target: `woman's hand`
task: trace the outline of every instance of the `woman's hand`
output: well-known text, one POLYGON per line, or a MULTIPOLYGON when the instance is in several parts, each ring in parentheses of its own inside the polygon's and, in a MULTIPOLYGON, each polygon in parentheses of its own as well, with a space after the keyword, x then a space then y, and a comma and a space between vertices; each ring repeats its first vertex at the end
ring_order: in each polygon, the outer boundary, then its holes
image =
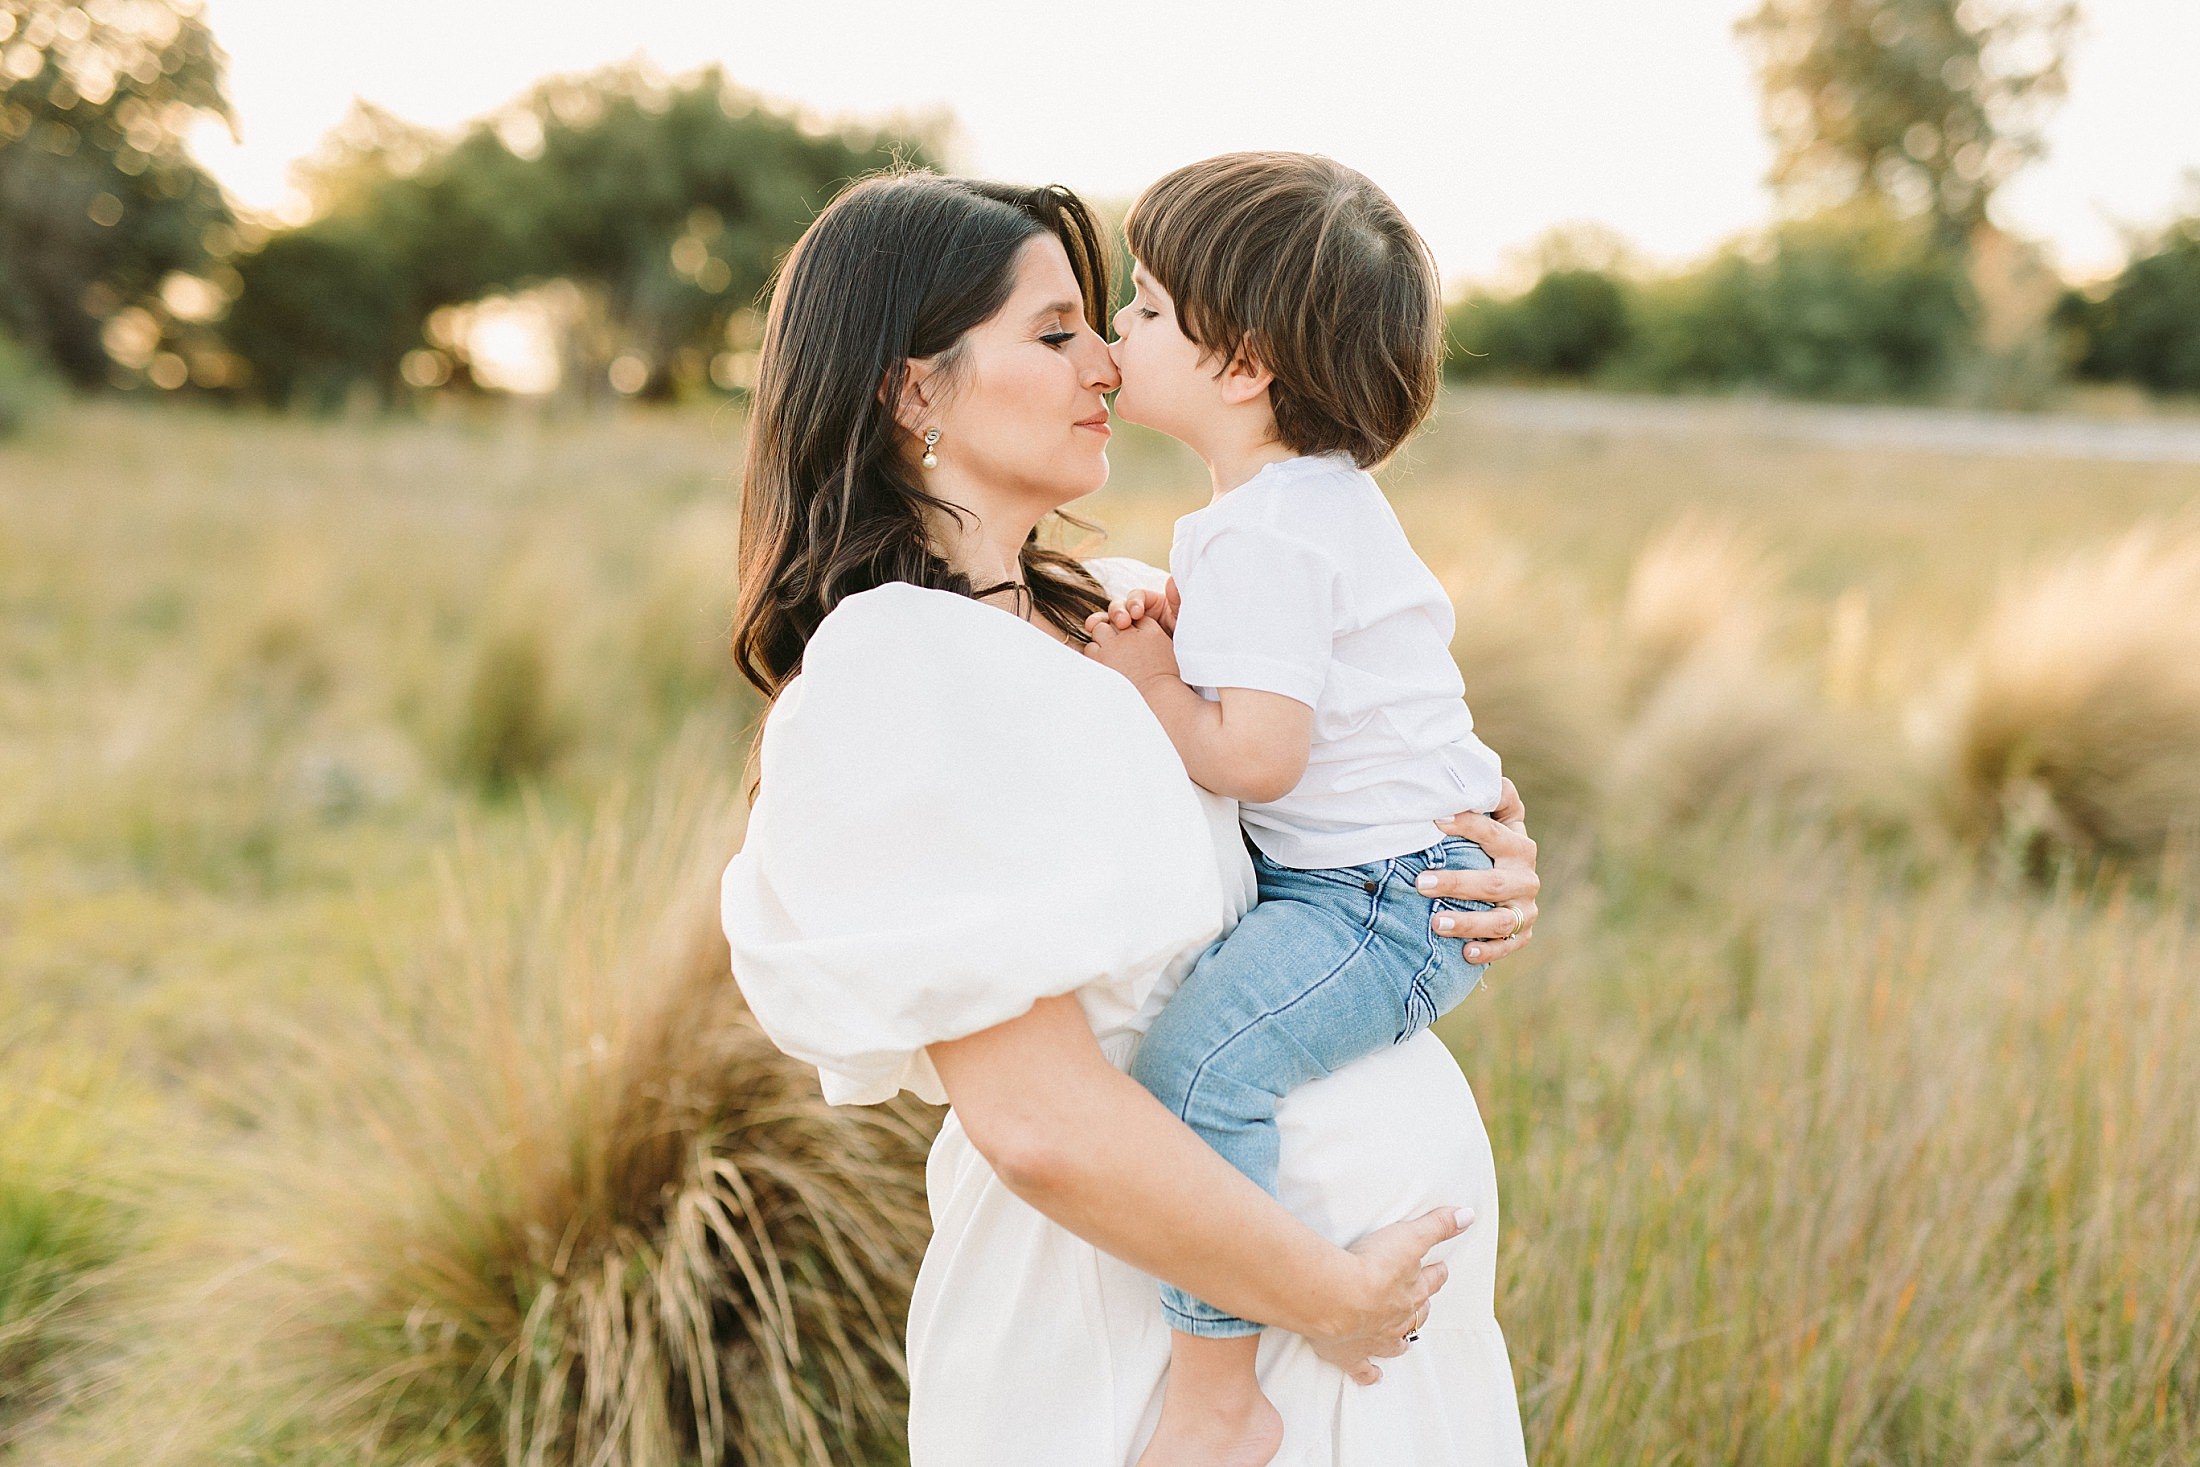
POLYGON ((1383 1374, 1373 1359, 1404 1354, 1409 1339, 1428 1319, 1429 1301, 1448 1279, 1448 1267, 1442 1262, 1423 1264, 1427 1252, 1463 1232, 1475 1217, 1470 1209, 1439 1208, 1410 1220, 1379 1229, 1364 1237, 1348 1249, 1360 1270, 1359 1302, 1352 1317, 1338 1322, 1335 1334, 1306 1336, 1316 1353, 1342 1370, 1359 1385, 1374 1384, 1383 1374))
POLYGON ((1418 884, 1424 894, 1459 901, 1491 902, 1492 910, 1442 913, 1431 919, 1438 934, 1462 939, 1468 962, 1491 963, 1516 951, 1530 940, 1538 912, 1539 878, 1535 870, 1536 844, 1526 833, 1525 811, 1515 786, 1509 778, 1501 781, 1502 800, 1489 815, 1466 811, 1436 823, 1440 830, 1476 843, 1493 859, 1492 870, 1425 871, 1418 884))

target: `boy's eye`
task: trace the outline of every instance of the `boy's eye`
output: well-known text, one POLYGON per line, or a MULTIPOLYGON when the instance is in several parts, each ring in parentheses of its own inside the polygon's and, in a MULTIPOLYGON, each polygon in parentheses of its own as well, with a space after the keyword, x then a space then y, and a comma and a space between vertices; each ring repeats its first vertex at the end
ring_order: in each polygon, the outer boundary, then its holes
POLYGON ((1139 307, 1137 313, 1142 319, 1154 319, 1158 317, 1159 312, 1149 308, 1139 307))

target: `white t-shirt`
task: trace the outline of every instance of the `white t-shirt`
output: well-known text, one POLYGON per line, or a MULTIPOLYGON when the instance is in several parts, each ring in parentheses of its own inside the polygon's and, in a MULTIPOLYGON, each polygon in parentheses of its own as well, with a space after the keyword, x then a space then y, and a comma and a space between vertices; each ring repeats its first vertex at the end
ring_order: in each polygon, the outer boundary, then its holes
POLYGON ((1266 466, 1251 479, 1177 522, 1169 562, 1181 597, 1174 647, 1183 679, 1212 701, 1227 686, 1292 697, 1315 710, 1309 763, 1298 785, 1279 801, 1241 805, 1242 824, 1257 847, 1277 864, 1304 869, 1357 865, 1427 848, 1445 836, 1432 822, 1461 810, 1491 810, 1499 800, 1499 757, 1475 736, 1461 678, 1449 649, 1456 623, 1449 597, 1414 551, 1376 481, 1344 454, 1298 457, 1266 466))

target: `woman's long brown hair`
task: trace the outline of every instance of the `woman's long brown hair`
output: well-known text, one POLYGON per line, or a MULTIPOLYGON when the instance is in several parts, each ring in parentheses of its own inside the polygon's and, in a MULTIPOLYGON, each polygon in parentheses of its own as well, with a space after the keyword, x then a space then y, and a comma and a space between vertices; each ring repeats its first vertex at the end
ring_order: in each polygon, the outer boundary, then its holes
MULTIPOLYGON (((944 353, 1000 309, 1012 291, 1016 254, 1026 241, 1045 232, 1061 240, 1080 285, 1089 322, 1102 334, 1108 299, 1107 256, 1094 215, 1073 193, 1059 187, 1021 188, 905 170, 872 176, 843 191, 812 223, 785 262, 770 306, 747 434, 732 652, 745 678, 772 698, 798 670, 807 641, 840 600, 891 581, 968 594, 976 588, 937 554, 926 533, 927 514, 964 513, 928 492, 910 463, 891 407, 903 390, 907 360, 944 353)), ((1035 528, 1019 556, 1035 607, 1050 623, 1081 639, 1083 619, 1106 606, 1104 591, 1072 556, 1041 545, 1035 528)))

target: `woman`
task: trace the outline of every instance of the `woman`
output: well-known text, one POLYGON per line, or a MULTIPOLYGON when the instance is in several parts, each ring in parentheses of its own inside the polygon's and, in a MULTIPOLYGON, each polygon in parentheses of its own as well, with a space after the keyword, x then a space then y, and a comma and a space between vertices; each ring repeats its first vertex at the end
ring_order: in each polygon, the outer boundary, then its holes
MULTIPOLYGON (((764 1029, 789 1053, 818 1066, 829 1100, 874 1103, 905 1089, 952 1104, 926 1169, 934 1229, 910 1310, 913 1463, 1125 1467, 1154 1426, 1167 1347, 1154 1276, 1265 1325, 1260 1381, 1286 1419, 1281 1463, 1360 1467, 1523 1462, 1517 1404, 1491 1301, 1497 1221, 1493 1166, 1471 1093, 1441 1042, 1425 1034, 1303 1087, 1283 1104, 1280 1205, 1222 1161, 1123 1073, 1146 1025, 1195 958, 1246 910, 1253 884, 1233 805, 1195 787, 1132 687, 1080 653, 1083 618, 1161 571, 1118 559, 1084 566, 1038 543, 1041 521, 1104 483, 1113 364, 1098 328, 1107 304, 1103 244, 1075 196, 904 173, 863 181, 822 212, 786 264, 771 310, 750 426, 735 642, 742 668, 775 702, 759 744, 759 788, 745 847, 726 870, 721 901, 737 979, 764 1029)), ((1535 918, 1533 855, 1508 788, 1507 824, 1464 814, 1449 827, 1490 851, 1495 871, 1447 873, 1446 897, 1512 905, 1455 915, 1476 962, 1515 950, 1535 918)))

